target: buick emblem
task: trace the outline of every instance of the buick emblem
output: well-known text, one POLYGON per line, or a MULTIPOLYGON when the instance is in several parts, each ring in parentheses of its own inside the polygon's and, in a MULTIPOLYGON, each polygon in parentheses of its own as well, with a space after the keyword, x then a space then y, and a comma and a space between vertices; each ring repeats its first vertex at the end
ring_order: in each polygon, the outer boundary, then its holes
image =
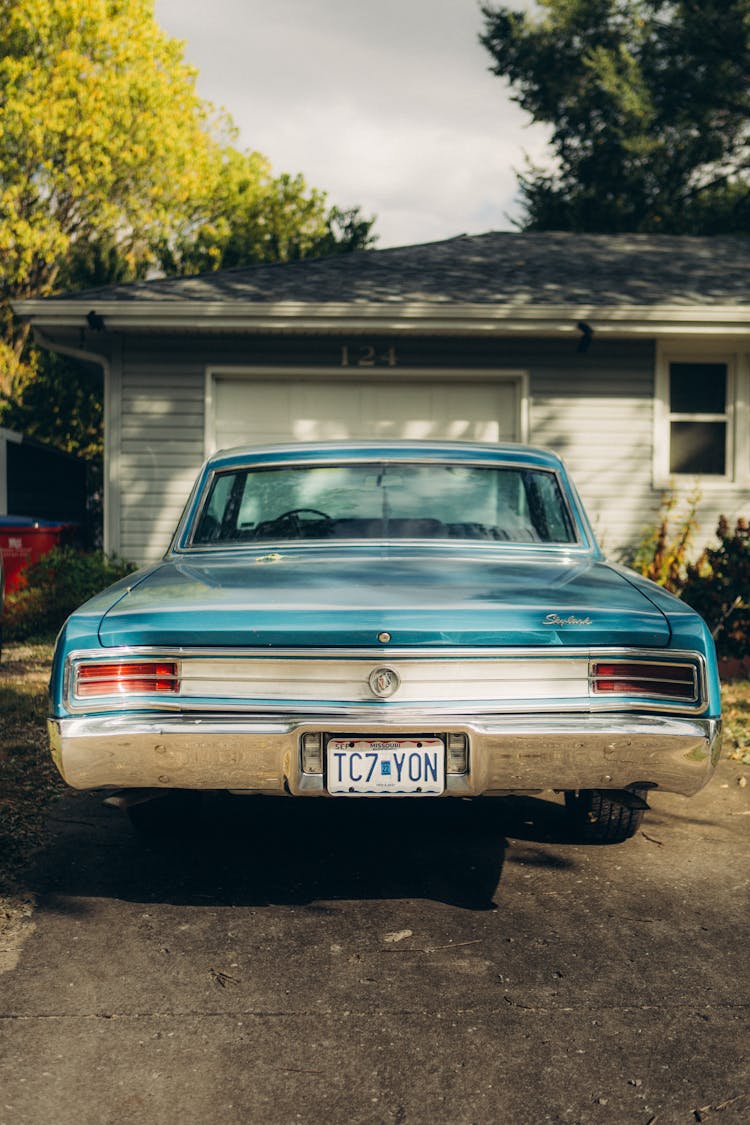
POLYGON ((369 676, 369 686, 374 695, 380 698, 387 698, 393 695, 398 689, 400 685, 400 678, 397 672, 391 668, 381 667, 373 670, 369 676))

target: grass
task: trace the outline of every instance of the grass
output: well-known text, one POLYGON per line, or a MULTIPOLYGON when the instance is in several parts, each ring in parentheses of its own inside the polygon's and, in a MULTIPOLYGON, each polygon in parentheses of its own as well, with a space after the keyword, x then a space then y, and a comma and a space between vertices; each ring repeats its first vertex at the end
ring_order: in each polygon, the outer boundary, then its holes
POLYGON ((722 696, 725 728, 724 741, 724 756, 750 766, 750 681, 744 680, 723 685, 722 696))
POLYGON ((47 710, 47 685, 52 653, 52 644, 16 644, 5 646, 0 667, 0 890, 12 888, 21 865, 43 838, 46 811, 49 805, 65 788, 52 763, 47 750, 46 722, 47 710))

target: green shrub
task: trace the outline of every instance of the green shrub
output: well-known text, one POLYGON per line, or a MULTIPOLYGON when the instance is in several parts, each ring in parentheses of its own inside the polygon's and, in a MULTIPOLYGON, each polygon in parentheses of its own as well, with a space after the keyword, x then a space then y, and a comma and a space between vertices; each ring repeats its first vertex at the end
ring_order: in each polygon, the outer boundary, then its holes
POLYGON ((721 516, 717 528, 718 546, 705 548, 695 564, 687 566, 687 576, 682 592, 683 599, 703 616, 713 631, 720 657, 741 658, 750 654, 750 528, 746 520, 738 519, 732 531, 725 516, 721 516))
POLYGON ((83 552, 72 547, 67 546, 55 548, 23 571, 25 585, 20 589, 8 592, 6 596, 3 624, 5 638, 9 641, 48 638, 56 634, 69 614, 89 598, 134 570, 135 566, 122 560, 109 558, 101 552, 83 552))
POLYGON ((687 560, 697 523, 696 514, 701 495, 696 488, 686 499, 686 508, 683 512, 677 509, 678 499, 674 493, 668 492, 662 495, 658 522, 655 527, 646 529, 633 554, 626 562, 634 570, 676 594, 681 594, 687 575, 687 560))

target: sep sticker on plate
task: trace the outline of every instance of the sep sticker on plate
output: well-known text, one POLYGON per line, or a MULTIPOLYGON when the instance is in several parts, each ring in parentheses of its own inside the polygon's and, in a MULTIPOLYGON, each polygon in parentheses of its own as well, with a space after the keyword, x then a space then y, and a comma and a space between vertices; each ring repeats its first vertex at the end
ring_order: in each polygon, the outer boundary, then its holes
POLYGON ((444 792, 444 742, 438 738, 330 738, 327 745, 327 786, 329 793, 336 795, 435 795, 444 792))

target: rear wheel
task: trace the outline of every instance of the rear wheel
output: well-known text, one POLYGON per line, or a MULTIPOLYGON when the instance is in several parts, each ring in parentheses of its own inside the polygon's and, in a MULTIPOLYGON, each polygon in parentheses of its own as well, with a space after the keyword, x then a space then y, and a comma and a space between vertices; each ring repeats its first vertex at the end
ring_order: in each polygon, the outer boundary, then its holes
POLYGON ((590 844, 613 844, 622 842, 632 837, 640 827, 647 806, 644 798, 645 790, 606 791, 593 789, 565 791, 565 801, 570 826, 577 841, 590 844))

